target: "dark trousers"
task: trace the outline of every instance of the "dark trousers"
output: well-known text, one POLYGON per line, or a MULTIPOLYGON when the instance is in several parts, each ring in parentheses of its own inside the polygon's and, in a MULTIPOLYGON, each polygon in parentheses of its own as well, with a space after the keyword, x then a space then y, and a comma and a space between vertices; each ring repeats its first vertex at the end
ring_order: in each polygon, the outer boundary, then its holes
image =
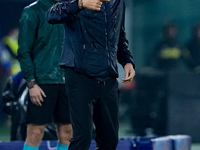
POLYGON ((66 84, 67 94, 69 97, 69 102, 70 112, 73 129, 73 138, 69 147, 69 150, 88 150, 91 142, 93 129, 93 121, 96 127, 96 137, 95 139, 97 143, 97 150, 115 150, 118 142, 118 127, 119 129, 118 120, 118 85, 117 80, 112 78, 105 81, 106 82, 101 82, 97 80, 82 74, 76 73, 73 69, 67 68, 66 71, 66 84))

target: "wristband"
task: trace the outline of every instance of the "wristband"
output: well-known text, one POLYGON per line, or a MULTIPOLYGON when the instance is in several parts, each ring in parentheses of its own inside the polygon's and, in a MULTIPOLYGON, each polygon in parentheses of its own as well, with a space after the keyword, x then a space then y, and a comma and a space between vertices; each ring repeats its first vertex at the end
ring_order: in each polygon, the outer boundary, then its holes
POLYGON ((33 88, 36 83, 35 81, 31 81, 31 80, 27 82, 27 86, 29 89, 33 88))

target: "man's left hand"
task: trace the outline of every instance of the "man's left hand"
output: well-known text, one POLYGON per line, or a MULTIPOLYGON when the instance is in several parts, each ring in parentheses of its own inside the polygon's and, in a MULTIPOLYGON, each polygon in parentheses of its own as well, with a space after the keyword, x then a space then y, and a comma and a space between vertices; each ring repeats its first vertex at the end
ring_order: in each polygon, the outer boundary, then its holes
POLYGON ((127 63, 124 67, 125 73, 125 79, 121 79, 124 81, 122 82, 128 82, 132 81, 135 75, 135 71, 132 64, 131 63, 127 63))

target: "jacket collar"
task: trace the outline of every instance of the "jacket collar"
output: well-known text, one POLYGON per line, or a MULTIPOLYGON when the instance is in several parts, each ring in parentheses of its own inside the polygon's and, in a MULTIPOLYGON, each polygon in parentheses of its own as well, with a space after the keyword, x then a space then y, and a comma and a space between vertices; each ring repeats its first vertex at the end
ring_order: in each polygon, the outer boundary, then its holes
POLYGON ((42 9, 44 9, 46 11, 54 4, 57 2, 54 0, 38 0, 38 2, 42 9))

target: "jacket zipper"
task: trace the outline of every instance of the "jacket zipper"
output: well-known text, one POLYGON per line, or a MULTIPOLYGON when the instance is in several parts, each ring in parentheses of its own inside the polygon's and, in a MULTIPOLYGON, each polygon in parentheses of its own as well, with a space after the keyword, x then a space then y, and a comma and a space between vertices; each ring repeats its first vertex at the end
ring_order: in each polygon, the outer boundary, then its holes
POLYGON ((107 54, 108 58, 108 66, 110 66, 110 62, 109 59, 110 57, 108 49, 108 39, 107 26, 107 19, 106 10, 106 6, 104 5, 105 21, 105 25, 106 23, 105 27, 105 31, 106 45, 106 49, 108 56, 107 54))

